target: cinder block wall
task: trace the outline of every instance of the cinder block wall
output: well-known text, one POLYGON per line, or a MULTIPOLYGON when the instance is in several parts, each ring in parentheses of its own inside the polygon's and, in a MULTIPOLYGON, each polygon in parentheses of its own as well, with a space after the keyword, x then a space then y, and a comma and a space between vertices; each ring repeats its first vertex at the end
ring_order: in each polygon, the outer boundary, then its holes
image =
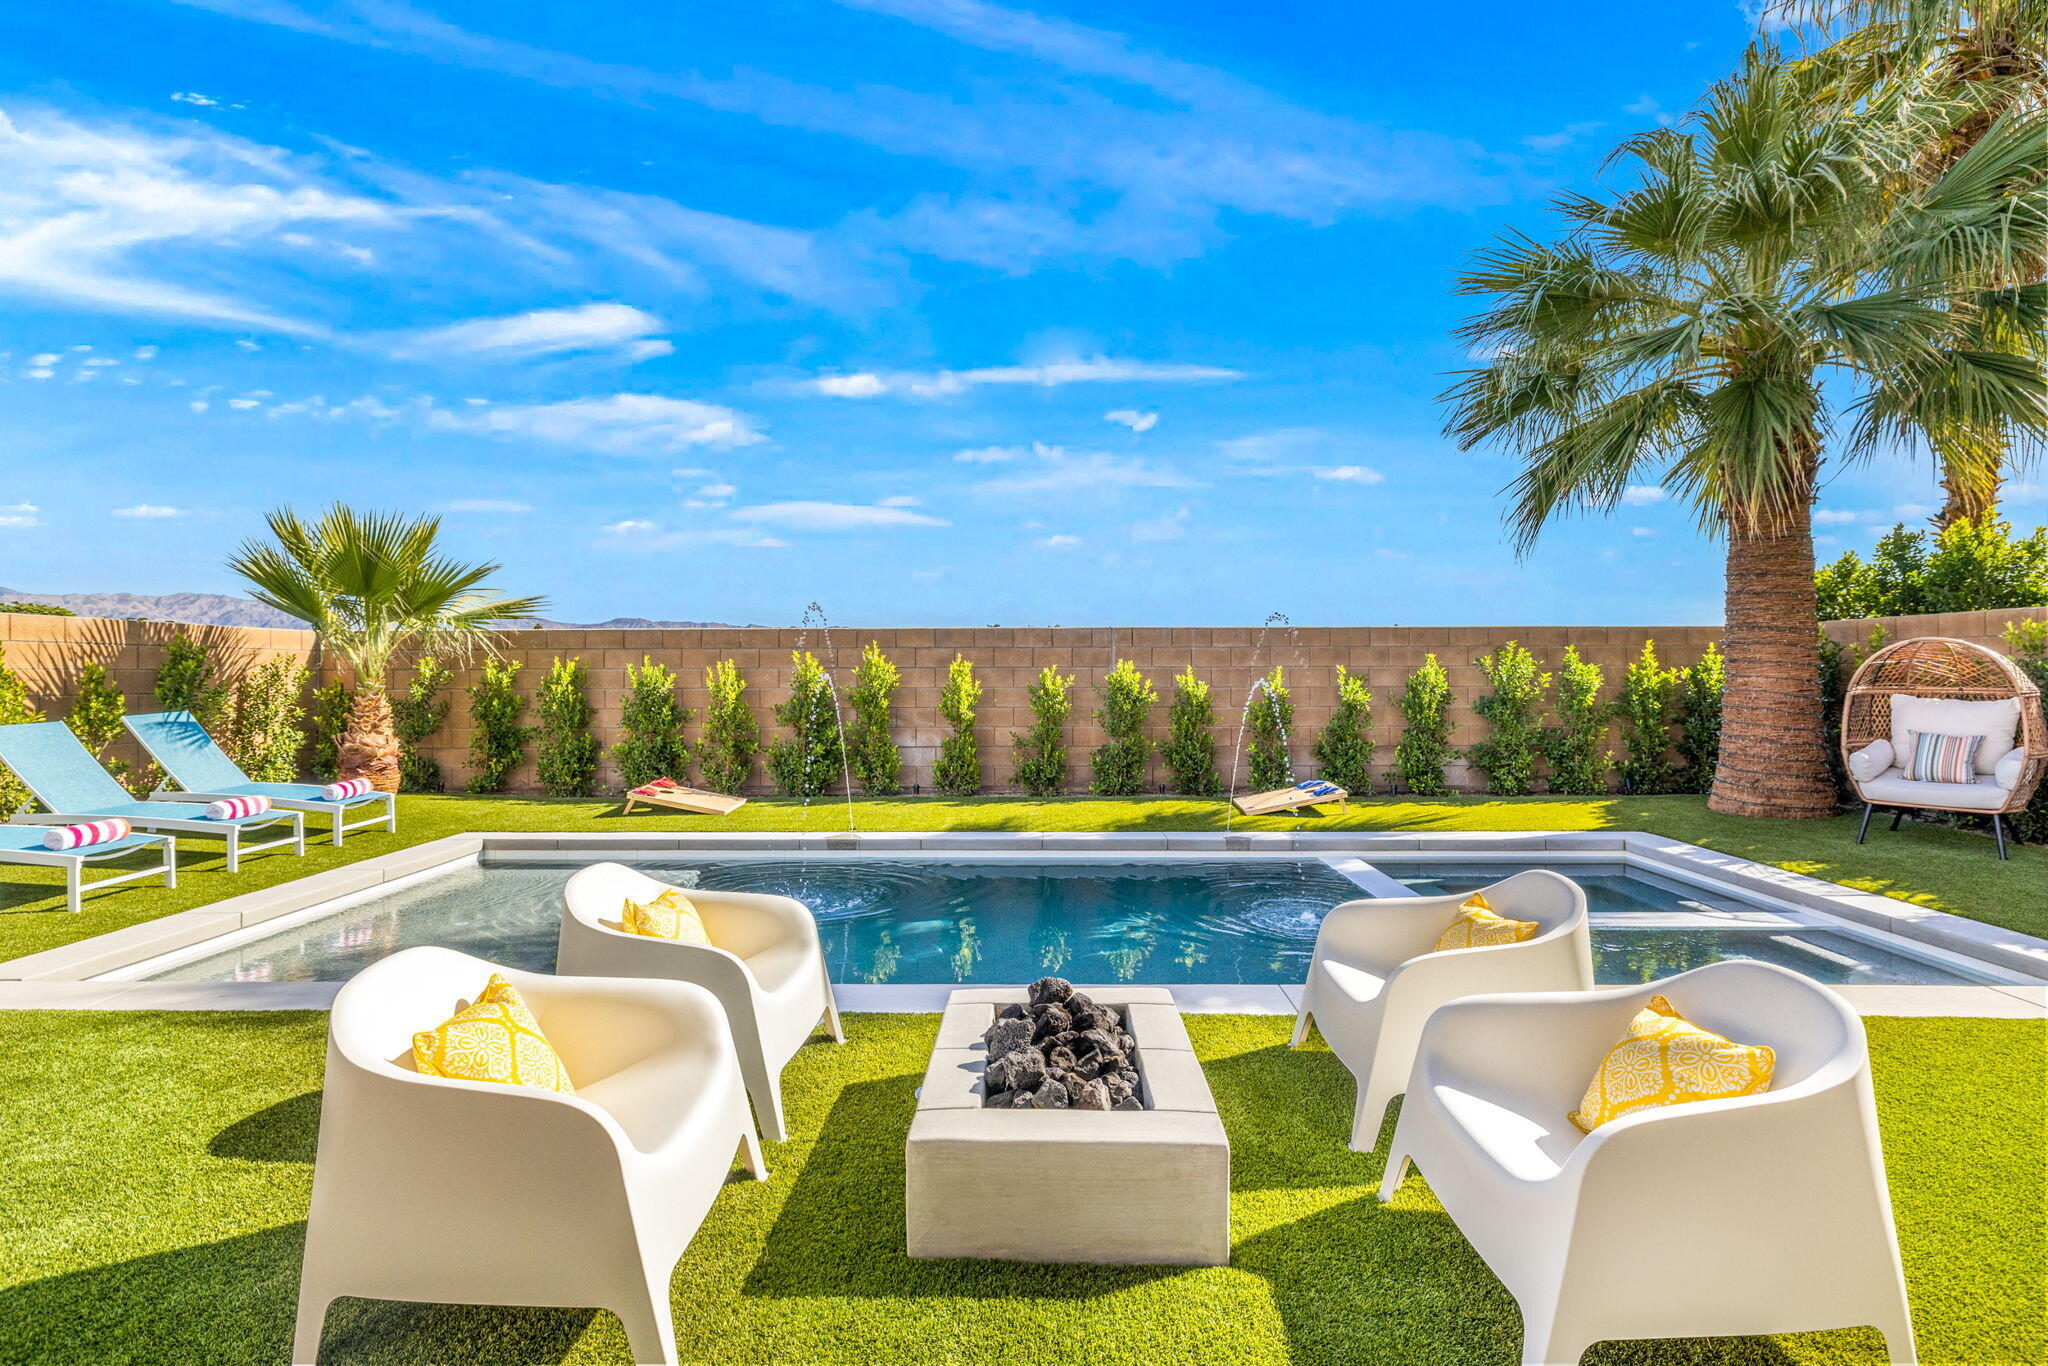
MULTIPOLYGON (((1069 750, 1074 790, 1086 790, 1089 754, 1104 738, 1093 716, 1101 680, 1118 658, 1130 658, 1162 694, 1150 731, 1163 741, 1172 675, 1188 665, 1213 688, 1221 766, 1227 770, 1249 684, 1274 664, 1284 665, 1297 709, 1292 748, 1299 773, 1314 772, 1310 747, 1335 702, 1334 669, 1339 663, 1366 676, 1373 691, 1378 768, 1390 767, 1402 724, 1393 699, 1428 652, 1438 655, 1454 688, 1455 744, 1469 746, 1485 733, 1471 705, 1487 688, 1473 660, 1508 640, 1517 640, 1553 670, 1570 644, 1605 672, 1609 696, 1647 637, 1667 668, 1691 664, 1721 633, 1719 626, 1647 626, 1311 627, 1268 633, 1262 650, 1258 628, 834 628, 835 680, 848 690, 861 647, 875 640, 903 673, 895 708, 904 784, 929 787, 931 763, 947 730, 937 711, 947 667, 957 653, 973 661, 984 689, 979 716, 984 777, 992 791, 1010 789, 1010 734, 1030 725, 1026 687, 1048 665, 1076 678, 1069 750)), ((750 682, 748 697, 767 741, 781 734, 770 709, 787 696, 791 651, 801 644, 825 657, 821 631, 727 628, 680 630, 547 630, 507 632, 503 644, 529 697, 555 656, 579 656, 589 668, 599 736, 607 745, 615 739, 627 665, 648 657, 677 671, 694 741, 701 735, 705 668, 720 659, 733 658, 750 682)), ((146 710, 166 641, 181 628, 208 645, 228 676, 282 654, 308 662, 322 681, 338 675, 338 663, 320 658, 312 633, 0 613, 0 647, 45 713, 59 718, 69 706, 80 665, 93 658, 106 664, 134 710, 146 710)), ((1997 648, 2006 621, 2048 617, 2048 607, 1886 620, 1889 636, 1954 635, 1997 648)), ((449 690, 450 718, 428 749, 456 788, 465 778, 469 738, 464 671, 449 690)), ((1836 622, 1824 628, 1837 640, 1862 642, 1874 622, 1836 622)), ((514 790, 535 789, 531 759, 514 775, 514 790)), ((1449 776, 1461 788, 1478 785, 1455 763, 1449 776)), ((1165 781, 1155 758, 1151 782, 1165 781)))

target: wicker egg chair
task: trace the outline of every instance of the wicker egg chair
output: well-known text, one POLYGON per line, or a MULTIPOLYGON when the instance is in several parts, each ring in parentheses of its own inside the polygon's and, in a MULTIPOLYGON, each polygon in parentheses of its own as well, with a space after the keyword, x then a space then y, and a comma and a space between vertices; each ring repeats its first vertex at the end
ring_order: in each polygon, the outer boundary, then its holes
MULTIPOLYGON (((1840 751, 1850 782, 1866 805, 1856 842, 1863 843, 1875 805, 1896 807, 1891 829, 1896 830, 1906 809, 1940 810, 1991 817, 2000 859, 2006 857, 2003 816, 2025 809, 2048 770, 2048 729, 2039 688, 2013 661, 1998 652, 1961 639, 1930 637, 1902 640, 1876 650, 1855 672, 1845 696, 1840 751), (1964 701, 2016 700, 2020 705, 2015 747, 2025 750, 2019 777, 1998 805, 1950 805, 1935 801, 1906 801, 1895 795, 1869 795, 1850 764, 1850 757, 1877 740, 1891 741, 1893 695, 1964 701)), ((1949 784, 1917 784, 1938 789, 1949 784)))

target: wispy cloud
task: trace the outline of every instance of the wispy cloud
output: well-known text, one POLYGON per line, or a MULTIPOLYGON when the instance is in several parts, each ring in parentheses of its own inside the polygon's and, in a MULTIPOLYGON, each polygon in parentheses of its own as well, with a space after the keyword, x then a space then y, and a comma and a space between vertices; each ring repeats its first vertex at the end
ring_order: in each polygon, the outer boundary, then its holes
POLYGON ((1315 468, 1311 472, 1314 478, 1326 481, 1371 485, 1384 482, 1384 475, 1375 469, 1360 465, 1339 465, 1339 466, 1315 468))
MULTIPOLYGON (((538 309, 503 317, 478 318, 413 333, 399 341, 400 354, 469 357, 485 360, 514 360, 561 353, 622 348, 663 329, 663 320, 643 310, 614 301, 562 308, 538 309)), ((665 354, 673 347, 659 341, 660 350, 644 354, 665 354)))
POLYGON ((186 510, 175 506, 140 503, 130 506, 112 509, 112 515, 120 518, 154 520, 179 518, 186 515, 186 510))
POLYGON ((1536 151, 1545 152, 1561 150, 1606 127, 1605 121, 1574 122, 1552 133, 1525 136, 1521 141, 1524 146, 1536 151))
POLYGON ((1285 427, 1218 441, 1217 448, 1226 460, 1225 472, 1236 476, 1272 478, 1311 478, 1322 481, 1368 485, 1383 483, 1384 475, 1377 469, 1358 462, 1321 463, 1334 455, 1349 454, 1360 445, 1354 438, 1334 435, 1316 427, 1285 427))
POLYGON ((626 456, 671 454, 693 446, 732 447, 765 441, 749 416, 719 405, 647 394, 621 393, 602 398, 573 399, 549 404, 493 406, 462 411, 440 408, 428 410, 428 424, 435 429, 531 440, 626 456))
POLYGON ((1621 495, 1621 503, 1626 506, 1651 506, 1667 501, 1668 494, 1664 488, 1654 485, 1628 485, 1621 495))
POLYGON ((865 505, 810 501, 784 501, 734 509, 730 515, 733 520, 791 530, 826 531, 874 530, 919 527, 940 527, 951 525, 946 521, 890 502, 874 505, 865 505))
POLYGON ((637 551, 657 551, 715 545, 757 549, 782 549, 788 547, 789 542, 746 527, 719 526, 668 528, 650 520, 627 519, 601 527, 601 531, 609 544, 637 551))
POLYGON ((1192 509, 1186 505, 1157 517, 1141 520, 1132 524, 1129 530, 1130 539, 1137 542, 1162 542, 1178 540, 1186 536, 1192 517, 1192 509))
POLYGON ((840 398, 872 398, 887 395, 927 398, 957 395, 977 386, 1028 386, 1053 387, 1078 383, 1123 382, 1177 383, 1226 383, 1245 377, 1241 371, 1210 365, 1151 362, 1104 357, 1052 361, 1039 364, 916 372, 859 372, 821 377, 799 383, 800 391, 840 398))
POLYGON ((41 525, 38 505, 26 503, 0 504, 0 528, 31 528, 41 525))
POLYGON ((1143 433, 1149 431, 1158 424, 1159 415, 1156 411, 1128 409, 1111 410, 1104 414, 1104 420, 1128 427, 1133 433, 1143 433))
POLYGON ((1143 460, 1096 452, 1074 452, 1058 447, 1038 445, 1031 448, 1029 465, 1015 473, 988 479, 975 486, 978 492, 995 495, 1024 496, 1145 488, 1187 487, 1195 482, 1185 476, 1143 460))
POLYGON ((1073 534, 1057 533, 1037 539, 1034 543, 1039 547, 1057 550, 1079 548, 1083 543, 1082 538, 1073 534))

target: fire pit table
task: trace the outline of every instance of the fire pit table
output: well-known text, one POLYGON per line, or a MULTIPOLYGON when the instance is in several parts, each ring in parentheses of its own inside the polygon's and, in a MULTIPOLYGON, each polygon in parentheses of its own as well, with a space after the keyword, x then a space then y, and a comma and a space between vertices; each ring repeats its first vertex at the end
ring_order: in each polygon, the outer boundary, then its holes
POLYGON ((1074 988, 1050 978, 1030 988, 964 988, 951 993, 908 1136, 906 1174, 907 1246, 911 1257, 1134 1264, 1223 1265, 1229 1261, 1229 1146, 1215 1104, 1169 990, 1143 987, 1074 988), (1043 1091, 1048 1082, 1038 1063, 1004 1064, 1001 1053, 1014 1050, 1019 1024, 990 1035, 1005 1010, 1036 1033, 1039 1059, 1061 1048, 1056 1071, 1078 1052, 1069 1093, 1087 1105, 1116 1107, 1000 1103, 1043 1091), (1069 1022, 1022 1015, 1036 994, 1057 996, 1062 988, 1083 993, 1090 1007, 1113 1013, 1118 1026, 1091 1010, 1075 1023, 1097 1022, 1096 1038, 1084 1042, 1069 1022), (988 1105, 989 1044, 997 1045, 998 1108, 988 1105))

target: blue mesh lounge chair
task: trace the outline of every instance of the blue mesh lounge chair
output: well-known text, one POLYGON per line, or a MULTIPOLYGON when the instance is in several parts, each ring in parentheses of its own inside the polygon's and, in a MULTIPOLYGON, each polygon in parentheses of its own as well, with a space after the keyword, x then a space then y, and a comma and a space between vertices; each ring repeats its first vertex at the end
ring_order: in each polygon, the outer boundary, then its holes
POLYGON ((240 855, 292 844, 299 855, 304 855, 304 813, 278 809, 228 821, 203 818, 204 803, 197 801, 167 802, 134 800, 60 721, 0 726, 0 757, 46 810, 41 813, 18 813, 11 818, 15 824, 51 825, 108 817, 123 817, 137 829, 181 836, 213 836, 225 839, 227 871, 238 871, 240 855), (282 839, 251 845, 242 844, 243 834, 283 822, 292 832, 282 839))
POLYGON ((119 840, 62 851, 43 848, 44 831, 24 826, 0 826, 0 863, 63 868, 66 879, 66 910, 80 913, 83 892, 162 874, 167 887, 176 887, 175 844, 171 836, 158 833, 133 833, 119 840), (147 849, 155 849, 161 857, 155 865, 86 882, 83 877, 85 863, 126 857, 147 849))
POLYGON ((182 791, 160 790, 151 794, 152 800, 171 801, 259 795, 269 797, 275 809, 329 815, 334 846, 343 846, 346 831, 382 824, 388 833, 397 831, 395 796, 377 791, 337 802, 323 798, 321 785, 252 781, 216 743, 188 710, 126 716, 123 723, 182 791), (366 807, 381 808, 367 819, 346 824, 346 813, 366 807))

